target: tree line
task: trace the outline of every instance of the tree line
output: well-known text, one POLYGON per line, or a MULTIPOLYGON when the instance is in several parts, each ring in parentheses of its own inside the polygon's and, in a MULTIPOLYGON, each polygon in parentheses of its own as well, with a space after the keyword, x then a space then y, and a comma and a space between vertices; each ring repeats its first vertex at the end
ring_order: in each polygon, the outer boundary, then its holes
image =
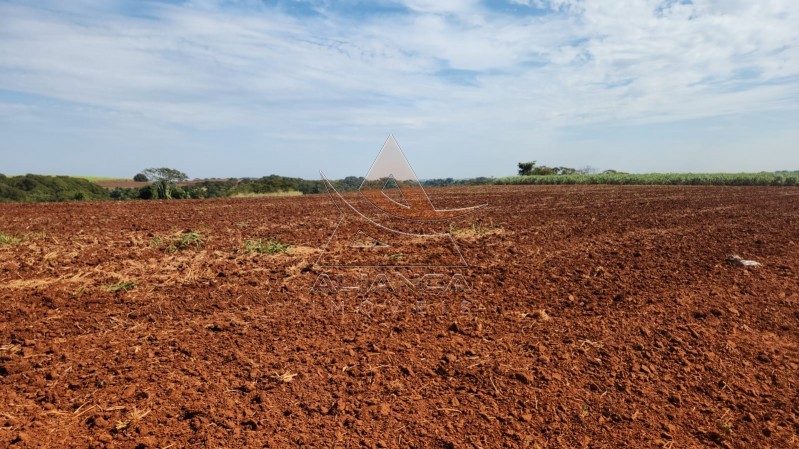
MULTIPOLYGON (((36 175, 6 176, 0 173, 0 202, 44 202, 143 199, 174 199, 234 197, 287 192, 299 192, 303 194, 314 194, 327 192, 322 180, 311 180, 273 175, 256 178, 236 178, 201 180, 188 182, 188 175, 178 170, 164 167, 143 170, 132 179, 148 183, 142 187, 116 188, 110 190, 85 179, 76 177, 36 175)), ((444 178, 424 180, 421 184, 426 187, 505 184, 623 184, 678 185, 758 185, 787 186, 799 185, 799 171, 781 171, 772 173, 704 174, 628 174, 609 169, 601 173, 589 167, 582 169, 540 166, 534 161, 518 163, 519 176, 502 178, 484 177, 465 179, 444 178)), ((340 191, 353 191, 358 189, 364 181, 363 177, 350 176, 333 182, 335 188, 340 191)))
MULTIPOLYGON (((257 178, 233 178, 218 180, 205 180, 186 183, 188 176, 178 170, 167 168, 154 168, 145 170, 135 176, 134 180, 141 182, 150 182, 148 186, 129 188, 115 188, 110 193, 111 199, 194 199, 245 196, 286 192, 299 192, 303 194, 315 194, 327 192, 323 180, 311 180, 273 175, 257 178)), ((479 177, 468 179, 433 179, 422 181, 421 184, 426 187, 491 184, 495 178, 479 177)), ((339 192, 355 191, 362 185, 364 178, 356 175, 330 181, 339 192)))
MULTIPOLYGON (((290 192, 299 192, 303 194, 322 193, 326 191, 324 184, 321 180, 312 180, 274 175, 265 176, 260 178, 235 178, 206 180, 187 182, 188 176, 179 170, 168 168, 150 168, 134 176, 134 180, 141 182, 150 182, 147 186, 126 188, 120 187, 115 188, 109 193, 110 198, 119 200, 130 199, 194 199, 257 195, 290 192)), ((348 191, 357 190, 363 181, 362 177, 349 176, 343 179, 332 181, 333 185, 340 191, 348 191)))
MULTIPOLYGON (((179 170, 168 168, 155 168, 143 170, 132 179, 149 184, 135 187, 119 187, 108 189, 83 178, 64 176, 33 175, 7 176, 0 174, 0 202, 54 202, 87 200, 170 199, 193 199, 256 195, 286 192, 299 192, 303 194, 326 193, 324 183, 320 180, 311 180, 273 175, 256 178, 242 178, 216 179, 188 182, 188 176, 179 170)), ((351 176, 332 182, 339 191, 350 191, 358 189, 363 181, 362 177, 351 176)))
POLYGON ((6 176, 0 173, 0 202, 51 202, 93 200, 100 200, 109 198, 109 192, 104 188, 85 179, 66 176, 50 176, 29 174, 18 176, 6 176))
MULTIPOLYGON (((543 165, 538 166, 536 161, 529 162, 518 162, 518 176, 539 176, 562 175, 587 174, 593 174, 597 173, 597 170, 589 166, 579 169, 568 167, 551 167, 543 165)), ((614 170, 609 170, 602 173, 610 173, 608 172, 618 173, 614 170)))

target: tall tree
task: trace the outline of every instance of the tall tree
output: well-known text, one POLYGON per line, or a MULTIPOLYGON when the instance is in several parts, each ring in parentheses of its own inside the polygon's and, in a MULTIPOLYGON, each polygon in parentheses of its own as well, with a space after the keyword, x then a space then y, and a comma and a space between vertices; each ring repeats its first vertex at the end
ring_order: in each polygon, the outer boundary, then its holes
POLYGON ((534 168, 536 164, 536 160, 531 162, 519 162, 518 165, 519 168, 518 173, 520 176, 524 176, 531 175, 534 168))
POLYGON ((164 167, 160 168, 151 168, 141 171, 151 182, 152 180, 153 196, 157 199, 171 199, 172 188, 179 182, 187 180, 188 176, 184 173, 178 170, 164 167))

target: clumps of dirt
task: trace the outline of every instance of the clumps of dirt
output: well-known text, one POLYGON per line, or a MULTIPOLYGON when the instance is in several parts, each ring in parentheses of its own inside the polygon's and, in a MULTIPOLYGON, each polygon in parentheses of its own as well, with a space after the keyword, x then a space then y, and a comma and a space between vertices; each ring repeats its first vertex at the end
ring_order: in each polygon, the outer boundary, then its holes
POLYGON ((550 316, 544 309, 540 309, 533 312, 531 315, 532 318, 538 320, 543 321, 547 321, 552 320, 550 316))
POLYGON ((454 223, 450 225, 449 230, 450 235, 455 238, 473 241, 488 236, 494 236, 506 234, 507 230, 495 225, 491 220, 487 223, 475 222, 465 227, 457 227, 454 223))
POLYGON ((521 314, 523 318, 530 318, 539 321, 548 321, 552 319, 550 315, 543 309, 539 309, 532 312, 526 312, 521 314))
MULTIPOLYGON (((320 273, 342 273, 313 265, 335 228, 338 212, 325 195, 284 198, 0 205, 3 232, 16 237, 40 232, 43 237, 0 246, 0 447, 491 447, 796 447, 799 369, 796 231, 789 221, 799 213, 799 190, 763 188, 533 186, 440 189, 443 205, 460 198, 465 205, 488 201, 499 233, 471 226, 457 242, 468 265, 456 269, 470 285, 466 292, 386 291, 307 294, 320 273), (279 236, 293 244, 284 254, 245 252, 246 237, 279 236), (756 270, 729 265, 712 248, 733 248, 741 254, 756 254, 767 266, 756 270), (164 252, 187 229, 200 229, 203 243, 199 250, 188 236, 184 250, 164 252)), ((416 284, 426 274, 433 287, 449 279, 434 269, 400 271, 416 284)), ((364 270, 355 270, 347 286, 357 286, 364 270)))

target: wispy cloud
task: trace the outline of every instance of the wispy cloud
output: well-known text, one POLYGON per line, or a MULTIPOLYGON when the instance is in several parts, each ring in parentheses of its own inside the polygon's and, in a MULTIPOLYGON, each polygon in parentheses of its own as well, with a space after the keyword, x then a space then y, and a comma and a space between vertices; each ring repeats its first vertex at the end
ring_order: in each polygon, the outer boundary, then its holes
MULTIPOLYGON (((677 123, 700 119, 763 114, 797 114, 799 105, 799 3, 789 0, 750 2, 724 0, 591 2, 578 0, 409 0, 370 2, 321 0, 145 2, 84 0, 38 2, 0 1, 0 114, 7 118, 0 130, 25 147, 45 145, 18 122, 39 123, 70 136, 71 145, 94 146, 91 132, 118 128, 121 139, 132 139, 141 128, 163 131, 179 147, 197 146, 214 155, 207 133, 238 137, 227 140, 250 152, 259 145, 286 159, 274 167, 285 169, 326 152, 342 152, 354 142, 379 147, 379 136, 394 132, 426 151, 418 156, 434 176, 444 176, 442 162, 466 151, 473 162, 463 162, 455 175, 508 173, 517 159, 543 153, 570 162, 587 154, 563 135, 574 127, 605 125, 615 127, 677 123), (454 149, 440 149, 448 141, 454 149)), ((773 155, 775 164, 799 164, 797 157, 781 150, 773 155)), ((197 174, 211 175, 220 164, 209 166, 195 166, 197 174)), ((653 164, 619 168, 656 170, 657 156, 653 164)), ((590 162, 612 167, 623 158, 590 162)), ((293 173, 309 176, 319 167, 303 168, 293 173)), ((583 145, 611 145, 610 141, 597 139, 583 145)), ((252 163, 241 162, 238 171, 252 170, 252 163)), ((238 170, 234 162, 224 162, 225 171, 238 170)))

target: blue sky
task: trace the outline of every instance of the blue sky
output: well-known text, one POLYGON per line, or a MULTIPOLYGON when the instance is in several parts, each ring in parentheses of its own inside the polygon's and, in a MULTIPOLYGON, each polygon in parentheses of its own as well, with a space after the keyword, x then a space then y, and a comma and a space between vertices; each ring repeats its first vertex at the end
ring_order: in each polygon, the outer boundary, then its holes
POLYGON ((193 177, 233 177, 275 174, 316 178, 320 170, 333 177, 365 174, 387 136, 393 132, 420 178, 513 175, 517 161, 537 160, 541 164, 643 172, 799 170, 799 3, 794 0, 598 1, 574 0, 267 0, 202 0, 180 1, 70 0, 0 1, 0 174, 38 173, 129 177, 145 167, 164 166, 179 168, 193 177))

